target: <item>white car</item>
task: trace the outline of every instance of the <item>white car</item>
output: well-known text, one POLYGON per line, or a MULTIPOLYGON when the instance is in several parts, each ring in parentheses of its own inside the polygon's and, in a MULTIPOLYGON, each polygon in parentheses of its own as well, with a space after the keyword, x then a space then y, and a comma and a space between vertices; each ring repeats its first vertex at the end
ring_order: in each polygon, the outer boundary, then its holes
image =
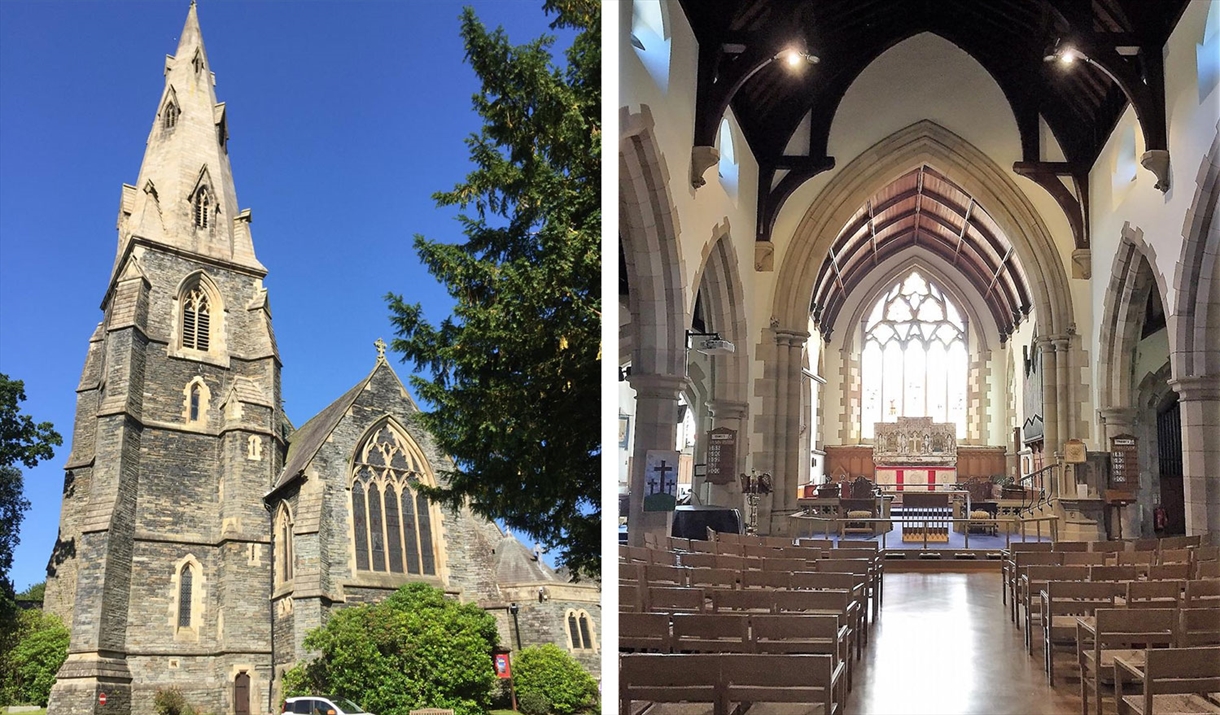
POLYGON ((299 696, 286 699, 282 713, 297 713, 309 715, 373 715, 346 698, 327 696, 299 696))

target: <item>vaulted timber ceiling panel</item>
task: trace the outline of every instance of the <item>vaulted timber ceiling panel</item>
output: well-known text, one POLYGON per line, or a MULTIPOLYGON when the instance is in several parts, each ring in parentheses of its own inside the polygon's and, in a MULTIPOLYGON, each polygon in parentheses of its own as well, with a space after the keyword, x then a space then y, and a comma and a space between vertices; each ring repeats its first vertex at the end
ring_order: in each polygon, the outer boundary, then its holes
POLYGON ((1011 244, 984 207, 947 177, 924 165, 883 186, 858 210, 838 234, 818 273, 811 304, 811 313, 821 333, 828 338, 849 295, 871 277, 872 269, 893 255, 920 246, 955 268, 982 298, 1002 338, 1008 337, 1033 306, 1027 280, 1011 244))

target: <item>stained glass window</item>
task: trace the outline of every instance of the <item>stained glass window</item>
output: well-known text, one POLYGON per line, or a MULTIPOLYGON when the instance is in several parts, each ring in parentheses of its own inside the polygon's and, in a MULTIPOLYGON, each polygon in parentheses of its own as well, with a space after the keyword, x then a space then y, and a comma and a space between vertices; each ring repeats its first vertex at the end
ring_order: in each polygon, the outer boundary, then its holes
POLYGON ((357 570, 378 572, 435 575, 436 571, 429 503, 415 488, 425 474, 426 465, 414 444, 387 423, 378 428, 357 450, 352 488, 352 510, 357 570))
POLYGON ((879 298, 863 324, 863 344, 861 356, 861 434, 865 439, 874 437, 874 425, 878 422, 894 422, 898 416, 913 417, 931 416, 936 422, 955 422, 959 439, 965 436, 966 415, 967 349, 967 325, 963 315, 943 291, 916 271, 912 271, 879 298))

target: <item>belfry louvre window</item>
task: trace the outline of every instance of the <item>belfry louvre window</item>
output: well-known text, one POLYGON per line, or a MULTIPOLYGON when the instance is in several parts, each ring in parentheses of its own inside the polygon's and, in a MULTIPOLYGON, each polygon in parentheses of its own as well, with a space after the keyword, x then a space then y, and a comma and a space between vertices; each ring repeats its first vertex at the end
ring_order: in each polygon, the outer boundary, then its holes
POLYGON ((209 224, 209 214, 211 210, 211 198, 209 194, 205 189, 202 188, 196 192, 193 203, 194 225, 198 228, 207 228, 209 224))
POLYGON ((427 468, 422 455, 411 439, 386 423, 378 427, 357 450, 352 483, 352 509, 356 564, 358 570, 403 574, 436 575, 436 564, 433 543, 430 506, 427 499, 414 488, 425 477, 427 468))
POLYGON ((193 585, 193 573, 190 564, 183 564, 179 576, 178 613, 178 628, 191 628, 193 585))
POLYGON ((183 298, 182 315, 182 347, 206 352, 210 345, 210 317, 208 297, 201 287, 196 286, 183 298))

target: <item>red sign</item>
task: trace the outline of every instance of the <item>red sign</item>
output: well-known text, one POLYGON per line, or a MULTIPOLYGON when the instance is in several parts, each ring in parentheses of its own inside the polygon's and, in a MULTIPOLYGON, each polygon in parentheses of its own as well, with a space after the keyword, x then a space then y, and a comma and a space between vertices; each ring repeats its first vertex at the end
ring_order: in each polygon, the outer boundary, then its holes
POLYGON ((511 678, 511 669, 509 653, 496 653, 494 656, 494 665, 497 677, 504 679, 511 678))
POLYGON ((105 706, 107 702, 107 697, 105 692, 100 692, 98 698, 99 705, 105 706))

